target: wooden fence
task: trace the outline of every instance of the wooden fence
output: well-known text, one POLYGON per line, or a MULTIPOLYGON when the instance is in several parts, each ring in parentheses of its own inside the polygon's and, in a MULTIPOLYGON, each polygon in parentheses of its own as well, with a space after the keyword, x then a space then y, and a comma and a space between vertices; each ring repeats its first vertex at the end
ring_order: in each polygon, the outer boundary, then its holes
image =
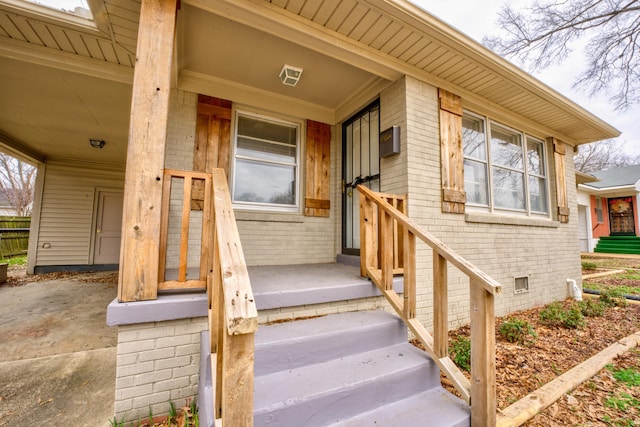
POLYGON ((6 258, 14 256, 24 255, 27 253, 29 236, 29 232, 31 217, 0 216, 0 258, 6 258))

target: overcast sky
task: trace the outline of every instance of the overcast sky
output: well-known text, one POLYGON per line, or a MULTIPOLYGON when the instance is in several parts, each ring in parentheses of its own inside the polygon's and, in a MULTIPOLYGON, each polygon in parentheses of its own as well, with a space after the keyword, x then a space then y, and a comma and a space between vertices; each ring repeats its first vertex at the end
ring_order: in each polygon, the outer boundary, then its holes
MULTIPOLYGON (((580 49, 576 49, 568 60, 560 66, 550 68, 533 75, 546 84, 623 132, 619 139, 625 143, 624 149, 628 154, 640 155, 640 105, 630 109, 624 113, 614 111, 606 96, 591 98, 571 87, 576 77, 582 69, 585 60, 580 49)), ((483 36, 497 34, 496 19, 503 0, 412 0, 411 1, 465 34, 481 42, 483 36)), ((509 5, 525 5, 531 2, 526 0, 510 0, 509 5)))

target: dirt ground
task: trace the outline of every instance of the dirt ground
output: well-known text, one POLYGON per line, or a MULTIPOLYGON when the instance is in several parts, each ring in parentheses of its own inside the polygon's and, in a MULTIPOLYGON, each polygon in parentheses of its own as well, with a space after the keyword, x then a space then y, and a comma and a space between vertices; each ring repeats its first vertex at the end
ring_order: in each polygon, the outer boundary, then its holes
MULTIPOLYGON (((496 320, 496 355, 498 408, 505 408, 575 366, 617 341, 640 330, 640 304, 630 304, 626 307, 612 307, 607 309, 602 317, 585 317, 586 324, 583 328, 571 329, 543 324, 540 319, 541 307, 516 313, 496 320), (533 342, 526 344, 513 344, 499 334, 500 327, 505 321, 513 318, 521 319, 529 323, 538 335, 533 342)), ((524 425, 537 427, 558 426, 619 426, 623 427, 640 426, 640 349, 636 349, 614 360, 610 367, 603 370, 529 421, 524 425), (637 374, 637 384, 629 385, 614 379, 613 373, 621 370, 637 374)), ((611 259, 583 259, 611 269, 640 269, 640 259, 611 259)), ((459 336, 469 336, 468 326, 450 332, 450 343, 459 336)), ((621 279, 598 277, 598 283, 621 284, 621 279)), ((625 279, 624 285, 640 287, 640 279, 625 279)), ((569 300, 562 303, 565 309, 576 302, 569 300)), ((443 378, 443 384, 447 387, 448 381, 443 378)))

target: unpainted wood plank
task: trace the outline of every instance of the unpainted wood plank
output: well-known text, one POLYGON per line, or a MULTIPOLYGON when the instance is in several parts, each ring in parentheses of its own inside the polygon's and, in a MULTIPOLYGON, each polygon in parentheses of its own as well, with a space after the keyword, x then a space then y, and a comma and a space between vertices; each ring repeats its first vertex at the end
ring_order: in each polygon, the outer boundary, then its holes
POLYGON ((377 253, 377 249, 373 244, 373 233, 374 233, 372 217, 373 217, 373 204, 365 197, 359 197, 360 223, 360 236, 361 240, 360 267, 360 273, 361 277, 367 277, 368 267, 377 268, 377 265, 374 265, 374 261, 377 253))
POLYGON ((84 42, 83 37, 82 39, 81 34, 73 30, 65 29, 64 31, 67 38, 72 45, 74 50, 77 54, 82 56, 91 57, 90 53, 84 42))
POLYGON ((159 251, 160 249, 158 264, 158 281, 162 282, 165 280, 168 237, 169 218, 172 177, 169 171, 165 170, 162 188, 161 211, 159 245, 159 251))
POLYGON ((559 223, 568 223, 570 211, 569 209, 568 202, 566 179, 565 154, 564 144, 560 141, 554 138, 551 138, 554 148, 555 181, 556 187, 556 199, 558 211, 557 214, 559 223))
POLYGON ((120 265, 118 299, 122 302, 155 299, 157 295, 160 221, 164 161, 171 81, 171 69, 176 18, 177 0, 144 0, 141 7, 140 28, 137 52, 137 62, 134 73, 128 148, 126 165, 121 254, 123 261, 120 265))
POLYGON ((229 335, 225 337, 223 351, 223 370, 221 410, 222 421, 225 426, 232 426, 253 427, 254 373, 254 333, 236 335, 229 335))
POLYGON ((448 285, 447 260, 435 251, 433 251, 433 296, 434 318, 434 330, 433 334, 434 340, 434 351, 438 358, 446 357, 448 354, 448 285))
POLYGON ((200 278, 201 280, 207 276, 213 265, 213 232, 214 228, 213 221, 213 209, 212 202, 213 198, 212 189, 212 185, 210 177, 204 181, 204 206, 202 223, 201 246, 200 278))
POLYGON ((27 38, 21 33, 19 29, 16 25, 11 18, 15 16, 14 14, 10 14, 2 11, 0 11, 0 26, 3 30, 3 31, 7 33, 9 37, 16 40, 27 41, 27 38))
POLYGON ((13 23, 19 31, 29 43, 35 44, 40 46, 44 46, 43 42, 38 35, 34 30, 30 24, 30 20, 25 17, 18 15, 11 15, 10 18, 13 23))
POLYGON ((160 282, 158 285, 158 290, 206 290, 206 282, 202 280, 196 279, 191 280, 177 280, 160 282))
POLYGON ((382 285, 385 290, 393 289, 393 218, 384 212, 379 210, 380 231, 381 230, 380 238, 382 279, 382 285))
POLYGON ((418 238, 437 251, 464 274, 480 283, 484 289, 493 294, 501 292, 503 286, 485 273, 453 251, 446 245, 430 233, 425 230, 413 220, 402 213, 389 209, 377 195, 378 194, 363 186, 358 186, 357 189, 361 193, 361 197, 367 197, 378 209, 382 209, 401 223, 418 238))
POLYGON ((496 425, 496 412, 497 408, 496 397, 495 311, 493 295, 489 293, 473 280, 470 280, 471 358, 471 427, 492 426, 496 425))
POLYGON ((180 247, 179 252, 179 257, 178 280, 180 283, 186 281, 188 257, 189 229, 191 209, 191 200, 192 178, 191 176, 187 176, 184 180, 183 187, 183 195, 181 215, 180 247))
POLYGON ((417 293, 416 288, 417 284, 416 277, 416 239, 414 234, 403 228, 402 231, 404 235, 403 241, 404 247, 404 254, 403 271, 404 275, 403 279, 404 285, 404 319, 413 319, 416 315, 416 297, 417 293))
POLYGON ((258 325, 258 318, 257 311, 235 218, 225 174, 222 169, 218 168, 212 171, 212 181, 214 196, 214 217, 217 240, 217 244, 214 248, 216 255, 220 260, 222 274, 224 298, 225 317, 227 318, 227 329, 229 334, 245 334, 254 332, 258 325))

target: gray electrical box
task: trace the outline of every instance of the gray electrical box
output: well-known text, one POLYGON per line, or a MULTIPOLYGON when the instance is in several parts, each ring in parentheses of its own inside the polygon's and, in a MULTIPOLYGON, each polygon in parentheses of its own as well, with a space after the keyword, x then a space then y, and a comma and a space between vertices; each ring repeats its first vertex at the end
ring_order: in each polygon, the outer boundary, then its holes
POLYGON ((379 145, 379 149, 380 157, 385 158, 400 153, 400 126, 393 126, 380 133, 379 145))

